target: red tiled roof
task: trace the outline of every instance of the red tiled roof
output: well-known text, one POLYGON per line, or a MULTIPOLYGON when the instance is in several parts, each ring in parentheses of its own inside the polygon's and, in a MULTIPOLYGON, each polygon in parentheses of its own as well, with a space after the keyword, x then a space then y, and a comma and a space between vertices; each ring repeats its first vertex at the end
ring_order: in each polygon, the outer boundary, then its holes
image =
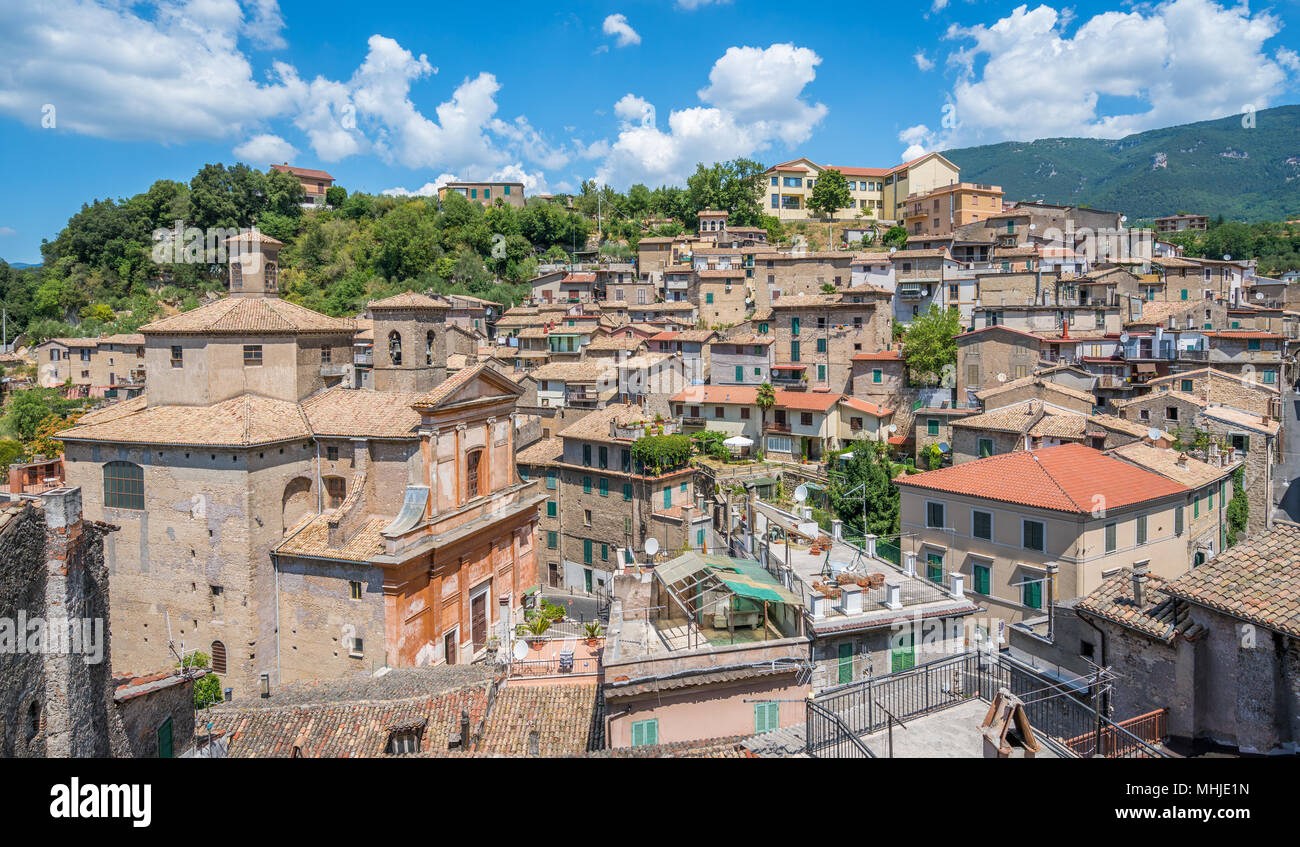
MULTIPOLYGON (((756 405, 757 386, 715 385, 699 385, 686 388, 672 397, 670 402, 688 404, 711 404, 756 405)), ((775 408, 825 412, 837 403, 843 395, 831 392, 805 391, 794 391, 782 389, 774 389, 775 408)))
POLYGON ((851 358, 852 361, 898 361, 902 359, 902 352, 898 350, 886 350, 882 351, 856 353, 851 358))
POLYGON ((275 170, 289 173, 300 178, 321 179, 333 181, 334 177, 322 170, 296 167, 284 164, 270 166, 275 170))
POLYGON ((1089 514, 1099 502, 1107 509, 1114 509, 1188 491, 1187 487, 1080 444, 1067 444, 1033 451, 1022 451, 990 457, 897 479, 895 484, 978 497, 1077 514, 1089 514))
POLYGON ((855 410, 869 414, 875 417, 883 417, 893 413, 892 409, 882 407, 878 405, 859 398, 844 396, 840 402, 855 410))

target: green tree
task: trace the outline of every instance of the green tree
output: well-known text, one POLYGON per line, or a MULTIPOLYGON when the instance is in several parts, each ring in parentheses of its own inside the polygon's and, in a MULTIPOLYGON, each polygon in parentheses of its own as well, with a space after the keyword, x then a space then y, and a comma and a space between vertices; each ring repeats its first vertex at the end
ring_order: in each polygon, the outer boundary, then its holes
POLYGON ((862 537, 866 531, 881 537, 895 535, 899 529, 899 489, 893 484, 891 474, 892 466, 882 446, 863 443, 853 449, 853 457, 844 465, 843 472, 832 476, 828 492, 832 508, 844 525, 845 535, 862 537), (864 528, 864 497, 866 522, 864 528))
POLYGON ((881 241, 884 245, 897 248, 902 249, 906 246, 908 239, 907 231, 903 226, 895 225, 889 228, 882 237, 881 241))
POLYGON ((35 437, 42 422, 48 417, 56 412, 56 406, 53 389, 43 389, 37 388, 15 392, 7 408, 4 419, 7 427, 24 441, 30 441, 35 437))
POLYGON ((775 406, 776 402, 774 389, 770 382, 764 381, 757 389, 755 402, 760 410, 760 437, 766 426, 766 413, 775 406))
POLYGON ((1226 536, 1226 542, 1229 547, 1234 546, 1237 542, 1239 534, 1245 530, 1249 519, 1249 511, 1247 495, 1244 489, 1244 465, 1238 467, 1233 473, 1233 496, 1227 506, 1226 515, 1228 526, 1226 536))
POLYGON ((912 375, 926 385, 933 386, 940 385, 946 373, 956 366, 956 336, 961 333, 960 314, 954 306, 942 311, 937 305, 932 304, 927 312, 913 320, 904 337, 903 359, 912 375))
POLYGON ((851 207, 852 201, 847 180, 839 170, 833 168, 821 171, 817 178, 808 204, 811 209, 826 217, 833 219, 838 210, 851 207))
POLYGON ((328 188, 325 195, 326 204, 335 209, 341 208, 348 198, 348 193, 345 188, 335 185, 328 188))

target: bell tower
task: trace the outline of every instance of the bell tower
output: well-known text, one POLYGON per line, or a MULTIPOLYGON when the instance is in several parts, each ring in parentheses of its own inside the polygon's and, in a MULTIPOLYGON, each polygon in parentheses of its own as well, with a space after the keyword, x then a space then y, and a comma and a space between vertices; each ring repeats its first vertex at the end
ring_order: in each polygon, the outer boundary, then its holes
POLYGON ((255 230, 226 239, 228 262, 229 296, 234 297, 278 297, 278 253, 283 243, 255 230))
POLYGON ((446 380, 447 343, 446 320, 449 304, 422 294, 408 292, 368 303, 368 308, 373 320, 374 341, 373 352, 373 372, 374 388, 379 391, 426 393, 446 380))

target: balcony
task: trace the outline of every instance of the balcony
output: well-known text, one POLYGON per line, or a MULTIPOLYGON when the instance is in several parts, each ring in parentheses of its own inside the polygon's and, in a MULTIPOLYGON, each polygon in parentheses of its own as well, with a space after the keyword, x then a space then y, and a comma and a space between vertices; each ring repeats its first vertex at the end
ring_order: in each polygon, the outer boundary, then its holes
POLYGON ((771 432, 787 434, 792 433, 792 427, 790 423, 786 422, 771 421, 766 426, 766 431, 771 432))
POLYGON ((352 365, 345 363, 322 363, 320 367, 320 375, 323 377, 338 377, 347 375, 351 371, 352 365))
POLYGON ((928 296, 928 292, 923 286, 915 285, 905 285, 898 286, 897 291, 897 295, 902 299, 912 300, 921 299, 928 296))
POLYGON ((570 391, 566 393, 565 404, 569 406, 594 407, 599 402, 599 396, 597 392, 593 390, 584 390, 580 391, 570 391))
POLYGON ((373 366, 374 360, 374 356, 372 351, 368 351, 366 352, 355 352, 353 359, 355 364, 365 366, 373 366))

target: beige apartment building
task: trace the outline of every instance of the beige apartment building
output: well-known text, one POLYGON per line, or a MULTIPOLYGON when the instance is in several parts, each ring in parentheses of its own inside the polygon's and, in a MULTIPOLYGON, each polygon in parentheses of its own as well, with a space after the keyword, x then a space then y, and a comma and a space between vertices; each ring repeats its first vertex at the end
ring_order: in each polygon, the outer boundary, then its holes
POLYGON ((941 582, 951 573, 963 573, 968 590, 992 616, 1010 624, 1042 615, 1049 605, 1088 594, 1110 576, 1139 562, 1148 562, 1152 573, 1168 579, 1186 572, 1202 556, 1220 548, 1225 506, 1223 499, 1229 468, 1200 469, 1183 483, 1077 443, 1013 453, 899 478, 903 548, 913 552, 917 569, 941 582))
POLYGON ((450 182, 438 189, 438 197, 441 204, 450 193, 456 193, 475 203, 486 207, 494 205, 498 199, 506 205, 521 209, 525 204, 524 184, 518 182, 490 182, 450 182))
POLYGON ((954 228, 982 220, 1002 211, 1003 193, 1000 186, 961 182, 941 186, 924 193, 918 193, 907 198, 903 223, 910 237, 941 237, 953 235, 954 228))
POLYGON ((70 383, 76 386, 85 386, 94 394, 130 389, 141 390, 144 384, 144 335, 132 333, 95 338, 52 338, 38 345, 32 350, 38 364, 37 383, 40 387, 54 388, 70 383))
POLYGON ((818 176, 825 170, 838 169, 849 182, 851 207, 836 212, 837 219, 847 219, 859 214, 881 220, 897 221, 902 219, 907 198, 914 194, 924 194, 942 186, 960 182, 959 168, 938 153, 930 153, 891 168, 842 167, 818 164, 804 157, 772 166, 763 174, 767 181, 768 200, 764 204, 764 212, 783 220, 806 220, 814 216, 808 207, 818 176))

